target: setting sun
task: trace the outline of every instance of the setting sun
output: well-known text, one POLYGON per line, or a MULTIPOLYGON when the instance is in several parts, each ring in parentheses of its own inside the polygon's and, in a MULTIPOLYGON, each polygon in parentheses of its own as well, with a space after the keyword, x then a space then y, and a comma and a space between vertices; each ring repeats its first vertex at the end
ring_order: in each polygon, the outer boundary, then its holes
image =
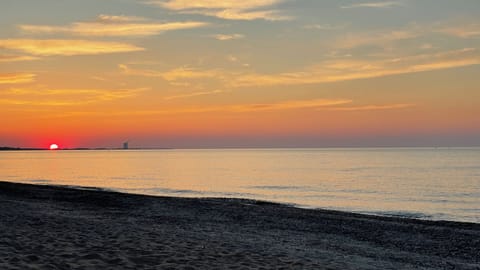
POLYGON ((51 144, 49 148, 51 150, 57 150, 58 149, 58 145, 56 144, 51 144))

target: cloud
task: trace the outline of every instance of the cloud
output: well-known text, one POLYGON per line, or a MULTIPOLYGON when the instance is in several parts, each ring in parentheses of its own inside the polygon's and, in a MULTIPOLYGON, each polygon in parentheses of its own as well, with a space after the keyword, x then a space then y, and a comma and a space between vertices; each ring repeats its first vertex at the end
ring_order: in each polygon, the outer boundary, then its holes
POLYGON ((392 58, 377 60, 370 60, 346 58, 327 60, 301 70, 297 71, 269 74, 264 74, 252 72, 231 72, 220 69, 206 69, 204 70, 184 67, 172 69, 168 71, 162 71, 135 69, 131 68, 126 65, 118 65, 124 74, 129 75, 149 77, 160 77, 168 81, 172 84, 184 83, 186 81, 194 79, 212 79, 224 84, 223 87, 230 88, 272 86, 328 83, 362 79, 376 78, 388 76, 430 71, 453 68, 463 67, 480 64, 480 56, 478 51, 474 48, 463 48, 465 49, 455 50, 432 54, 425 54, 400 58, 392 58))
POLYGON ((139 116, 169 115, 186 114, 210 113, 212 112, 216 113, 220 112, 229 113, 245 113, 263 111, 267 112, 272 111, 303 109, 319 109, 323 107, 327 107, 348 104, 353 102, 349 99, 314 99, 312 100, 288 100, 279 102, 265 103, 252 103, 232 105, 212 106, 207 106, 177 107, 173 109, 141 110, 127 111, 103 111, 95 110, 95 112, 73 111, 60 115, 57 114, 53 117, 66 117, 78 115, 101 115, 116 116, 120 117, 125 115, 132 116, 132 115, 139 116))
POLYGON ((401 58, 377 60, 355 60, 345 59, 325 61, 307 69, 300 71, 276 74, 263 74, 253 73, 232 77, 231 81, 231 85, 235 87, 269 86, 282 85, 309 84, 324 83, 373 78, 395 75, 413 73, 430 71, 468 66, 480 64, 480 57, 477 50, 473 48, 465 48, 465 49, 449 51, 435 54, 427 54, 401 58))
POLYGON ((28 83, 34 81, 36 74, 28 73, 0 73, 0 84, 9 84, 28 83))
POLYGON ((249 11, 249 12, 238 10, 207 11, 194 10, 190 11, 185 11, 181 13, 190 14, 199 14, 216 17, 228 20, 252 20, 261 19, 270 21, 291 20, 291 17, 280 15, 278 11, 249 11))
POLYGON ((434 49, 434 46, 432 44, 428 43, 425 43, 420 46, 418 47, 423 50, 427 50, 434 49))
POLYGON ((199 113, 218 112, 239 113, 243 113, 263 111, 278 111, 283 110, 306 109, 318 109, 322 107, 336 106, 339 105, 348 104, 352 102, 352 100, 346 99, 316 99, 312 100, 289 100, 280 102, 268 103, 256 103, 232 105, 216 106, 189 107, 173 109, 151 110, 138 110, 130 112, 114 112, 113 114, 118 116, 127 115, 161 115, 184 114, 199 113))
POLYGON ((140 69, 132 68, 129 66, 125 64, 119 64, 118 66, 122 73, 126 75, 138 76, 149 77, 161 77, 163 76, 161 72, 153 70, 140 69))
POLYGON ((20 51, 34 55, 41 56, 48 56, 61 55, 65 56, 82 55, 90 55, 114 53, 128 52, 143 51, 143 48, 128 44, 116 42, 90 41, 84 40, 70 40, 50 39, 46 40, 26 39, 5 39, 0 41, 0 48, 20 51))
POLYGON ((379 31, 366 33, 362 33, 348 34, 341 37, 336 40, 334 46, 337 48, 355 48, 355 47, 372 45, 379 46, 383 46, 390 43, 398 41, 416 38, 425 34, 425 29, 421 29, 418 27, 412 26, 408 29, 404 29, 385 31, 379 31))
POLYGON ((24 55, 0 55, 0 62, 10 62, 29 61, 38 60, 41 58, 37 57, 30 56, 24 55))
POLYGON ((141 17, 134 16, 116 15, 111 15, 101 14, 97 16, 97 21, 107 23, 111 23, 128 22, 132 22, 145 21, 148 19, 141 17))
POLYGON ((367 105, 363 106, 345 107, 340 107, 328 108, 325 110, 340 111, 368 111, 385 110, 400 109, 413 107, 416 105, 414 104, 390 104, 386 105, 367 105))
POLYGON ((302 27, 306 29, 319 30, 334 30, 343 29, 348 25, 344 24, 340 25, 320 24, 311 24, 309 25, 305 25, 302 27))
POLYGON ((438 30, 438 32, 444 33, 450 35, 461 38, 466 38, 464 39, 471 38, 475 38, 480 36, 480 25, 478 24, 468 24, 470 25, 454 26, 445 27, 443 28, 438 30))
POLYGON ((240 34, 217 34, 212 36, 214 37, 214 38, 221 41, 233 40, 237 39, 241 39, 245 37, 244 35, 240 34))
POLYGON ((236 10, 248 10, 270 6, 276 4, 280 2, 279 0, 246 0, 242 1, 230 0, 221 1, 203 0, 192 1, 178 0, 166 0, 164 1, 150 1, 152 2, 172 10, 197 9, 213 9, 236 10))
POLYGON ((262 111, 274 111, 278 110, 299 109, 312 108, 325 107, 346 104, 352 103, 353 101, 349 99, 314 99, 312 100, 292 100, 283 102, 273 103, 263 103, 253 104, 239 105, 230 107, 230 110, 234 112, 239 112, 262 111))
POLYGON ((67 26, 32 25, 20 25, 19 27, 22 31, 35 34, 57 34, 57 33, 81 36, 146 36, 157 35, 167 31, 196 28, 208 25, 208 23, 191 21, 181 22, 176 22, 164 23, 147 21, 147 19, 138 17, 102 15, 99 15, 95 21, 85 22, 77 22, 67 26))
POLYGON ((0 103, 6 104, 17 105, 49 106, 66 106, 81 105, 127 98, 133 97, 144 91, 148 90, 147 88, 129 89, 117 89, 113 90, 107 89, 24 89, 19 88, 2 91, 0 95, 0 103))
POLYGON ((203 70, 192 68, 180 67, 182 68, 178 68, 170 70, 166 72, 161 73, 161 77, 170 82, 185 79, 192 79, 213 78, 217 78, 221 77, 222 73, 216 70, 203 70))
POLYGON ((291 19, 287 16, 281 15, 279 11, 268 9, 268 8, 283 1, 281 0, 245 0, 241 1, 231 0, 222 1, 202 0, 191 1, 179 0, 166 0, 162 1, 154 0, 147 3, 159 6, 163 8, 189 14, 201 14, 207 16, 212 16, 223 19, 232 20, 252 20, 259 19, 275 21, 276 20, 286 20, 291 19))
POLYGON ((384 1, 380 2, 369 2, 346 5, 347 6, 341 6, 342 9, 357 8, 389 8, 397 6, 402 6, 403 4, 399 2, 393 1, 384 1))
POLYGON ((238 58, 232 55, 229 55, 225 58, 230 62, 238 62, 238 58))
POLYGON ((129 75, 149 77, 160 77, 170 82, 174 82, 185 79, 191 79, 214 78, 219 78, 223 77, 223 73, 219 70, 202 70, 193 68, 183 67, 172 69, 168 71, 161 72, 159 71, 138 69, 134 69, 124 64, 120 64, 119 67, 124 74, 129 75))
POLYGON ((190 93, 186 94, 176 95, 164 97, 165 100, 181 99, 195 97, 200 96, 211 95, 223 93, 225 92, 222 90, 214 90, 212 91, 203 91, 190 93))
POLYGON ((372 46, 381 47, 385 49, 391 48, 396 42, 407 40, 419 41, 421 37, 426 40, 439 33, 463 39, 471 39, 480 37, 480 25, 475 23, 459 23, 448 25, 441 23, 422 24, 410 23, 404 27, 393 29, 387 29, 372 31, 349 33, 339 36, 331 45, 336 48, 353 48, 361 46, 372 46))

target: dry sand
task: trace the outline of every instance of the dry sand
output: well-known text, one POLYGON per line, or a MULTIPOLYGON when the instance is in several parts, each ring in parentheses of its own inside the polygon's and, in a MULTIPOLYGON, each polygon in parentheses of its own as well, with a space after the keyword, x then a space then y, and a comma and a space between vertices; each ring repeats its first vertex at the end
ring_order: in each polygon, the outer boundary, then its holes
POLYGON ((480 269, 480 224, 449 222, 439 222, 370 216, 333 211, 300 209, 283 205, 257 201, 234 199, 197 199, 143 196, 93 190, 81 190, 58 187, 15 184, 0 182, 0 269, 346 269, 480 269))

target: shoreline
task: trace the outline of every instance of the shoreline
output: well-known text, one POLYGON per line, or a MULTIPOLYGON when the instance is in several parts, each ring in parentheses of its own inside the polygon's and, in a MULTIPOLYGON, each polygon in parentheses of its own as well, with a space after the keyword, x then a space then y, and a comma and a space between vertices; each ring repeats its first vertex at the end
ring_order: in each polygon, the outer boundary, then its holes
POLYGON ((454 221, 437 221, 370 215, 330 210, 297 208, 289 205, 245 199, 213 198, 183 198, 130 194, 91 188, 80 189, 68 187, 0 182, 0 269, 98 269, 153 269, 157 268, 188 269, 341 269, 478 269, 480 265, 480 224, 454 221))
POLYGON ((339 212, 345 214, 357 214, 372 217, 380 217, 417 220, 439 222, 470 223, 480 225, 480 222, 465 220, 445 219, 435 218, 431 215, 425 213, 404 211, 400 210, 396 211, 380 211, 358 210, 340 209, 301 204, 293 202, 275 201, 262 198, 258 199, 246 197, 211 196, 197 196, 193 195, 183 196, 178 196, 166 194, 153 194, 137 192, 132 192, 110 188, 106 188, 91 186, 82 186, 63 184, 53 184, 49 182, 40 181, 32 182, 19 182, 1 181, 0 179, 0 183, 6 183, 37 186, 41 186, 53 188, 61 188, 77 190, 90 190, 95 191, 138 196, 143 196, 157 198, 185 198, 202 200, 203 199, 223 199, 243 201, 255 201, 280 205, 287 207, 292 207, 302 209, 324 211, 339 212))
POLYGON ((360 210, 356 211, 333 209, 300 204, 287 202, 263 200, 264 199, 245 198, 214 196, 187 196, 159 195, 143 193, 128 192, 111 188, 104 188, 92 186, 87 186, 65 185, 37 182, 39 183, 20 182, 0 181, 0 188, 2 188, 2 184, 15 184, 37 187, 45 187, 51 189, 60 189, 84 191, 93 191, 130 196, 130 195, 151 198, 191 199, 194 200, 221 200, 238 201, 238 203, 242 203, 249 202, 253 204, 270 204, 285 207, 325 212, 338 213, 344 215, 358 215, 371 218, 378 218, 376 217, 398 220, 421 221, 447 223, 466 224, 476 224, 480 225, 480 222, 465 221, 459 220, 437 219, 432 219, 426 214, 414 212, 394 211, 392 213, 377 211, 364 211, 360 210), (417 213, 419 217, 416 217, 417 213))

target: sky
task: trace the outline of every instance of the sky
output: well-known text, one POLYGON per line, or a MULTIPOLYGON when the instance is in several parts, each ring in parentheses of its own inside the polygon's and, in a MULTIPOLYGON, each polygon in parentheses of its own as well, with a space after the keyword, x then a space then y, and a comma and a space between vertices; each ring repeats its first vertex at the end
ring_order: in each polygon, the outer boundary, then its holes
POLYGON ((350 0, 196 0, 1 0, 0 7, 0 146, 45 147, 55 142, 62 148, 87 147, 120 147, 127 139, 132 147, 209 148, 214 147, 348 147, 401 146, 480 146, 480 0, 394 0, 390 1, 350 0))

